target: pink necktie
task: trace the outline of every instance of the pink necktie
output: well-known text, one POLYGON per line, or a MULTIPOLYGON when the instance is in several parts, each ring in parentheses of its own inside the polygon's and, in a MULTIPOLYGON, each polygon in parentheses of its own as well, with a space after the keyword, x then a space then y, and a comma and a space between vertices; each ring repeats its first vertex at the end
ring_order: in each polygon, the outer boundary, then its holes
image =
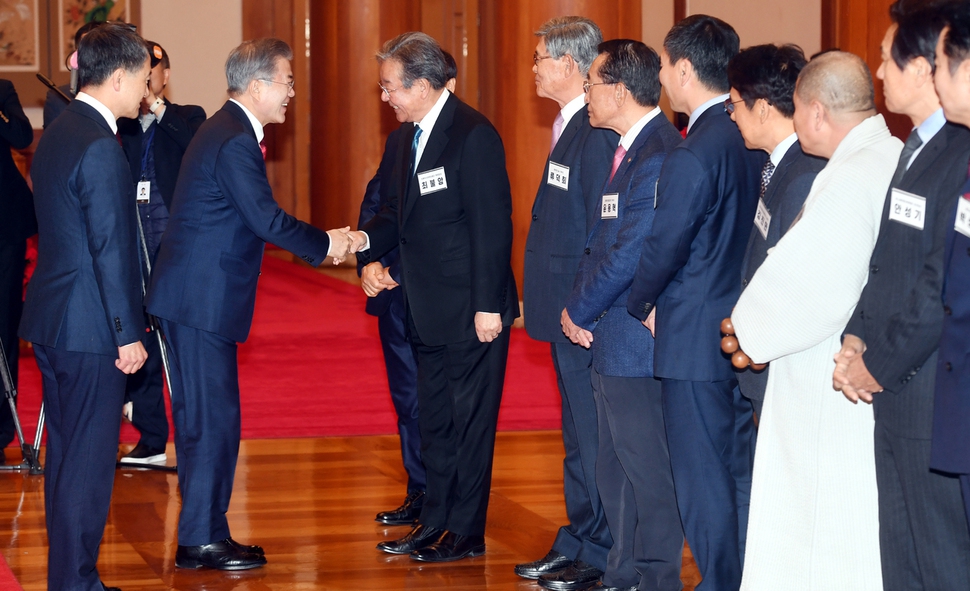
POLYGON ((260 148, 264 161, 266 160, 267 154, 267 148, 264 142, 260 140, 259 144, 260 148))
POLYGON ((612 181, 614 176, 627 152, 627 150, 621 145, 619 145, 616 150, 614 156, 611 174, 608 183, 612 181))
MULTIPOLYGON (((970 193, 965 193, 963 196, 965 199, 970 200, 970 193)), ((970 179, 970 169, 968 169, 968 173, 967 177, 969 181, 970 179)))
POLYGON ((561 112, 557 114, 557 115, 554 121, 551 140, 550 153, 551 154, 555 147, 561 135, 564 123, 564 119, 561 112))

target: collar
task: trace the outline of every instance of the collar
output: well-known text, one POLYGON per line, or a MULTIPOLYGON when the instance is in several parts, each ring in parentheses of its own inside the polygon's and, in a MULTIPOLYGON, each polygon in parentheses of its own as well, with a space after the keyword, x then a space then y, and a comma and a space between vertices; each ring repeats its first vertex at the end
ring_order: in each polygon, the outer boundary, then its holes
POLYGON ((563 129, 567 125, 573 116, 585 106, 585 93, 582 93, 570 101, 561 109, 560 113, 563 119, 563 129))
POLYGON ((701 114, 702 114, 710 108, 718 104, 719 104, 723 107, 725 101, 730 98, 730 93, 725 93, 709 100, 701 105, 691 113, 687 129, 689 134, 692 127, 701 114))
POLYGON ((102 115, 108 124, 111 130, 114 134, 118 133, 117 121, 112 112, 101 102, 92 96, 84 92, 80 92, 74 97, 78 100, 91 106, 102 115))
POLYGON ((251 112, 250 110, 237 100, 230 98, 229 100, 241 108, 248 118, 253 127, 256 136, 257 142, 262 142, 264 136, 264 132, 262 124, 258 120, 251 112))
POLYGON ((922 145, 926 145, 942 129, 946 122, 946 119, 942 107, 941 107, 921 123, 916 129, 917 132, 922 141, 922 145))
POLYGON ((620 144, 624 149, 628 151, 644 127, 661 112, 660 107, 656 107, 646 114, 634 124, 620 140, 620 144))
POLYGON ((421 141, 423 142, 432 130, 441 111, 444 105, 451 93, 447 89, 443 89, 442 93, 429 111, 416 125, 420 127, 423 131, 421 141))
POLYGON ((793 133, 780 142, 771 153, 769 157, 773 166, 777 167, 793 145, 798 139, 797 134, 793 133))

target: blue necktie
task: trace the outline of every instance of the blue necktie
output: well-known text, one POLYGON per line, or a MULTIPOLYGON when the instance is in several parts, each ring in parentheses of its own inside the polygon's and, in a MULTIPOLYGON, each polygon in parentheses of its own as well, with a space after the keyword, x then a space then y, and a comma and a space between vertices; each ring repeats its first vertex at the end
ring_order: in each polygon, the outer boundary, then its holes
POLYGON ((409 178, 413 176, 416 171, 416 158, 419 144, 419 140, 422 133, 422 129, 418 126, 414 135, 411 148, 411 155, 409 173, 409 178))

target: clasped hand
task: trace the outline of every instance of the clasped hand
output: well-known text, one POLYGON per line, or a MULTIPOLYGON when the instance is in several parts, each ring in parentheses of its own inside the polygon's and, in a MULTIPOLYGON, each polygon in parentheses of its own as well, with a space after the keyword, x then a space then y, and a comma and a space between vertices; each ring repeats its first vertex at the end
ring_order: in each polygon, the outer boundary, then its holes
POLYGON ((363 267, 361 274, 361 286, 365 293, 369 297, 374 297, 384 290, 388 290, 393 289, 399 285, 391 276, 385 267, 378 260, 363 267))
POLYGON ((865 343, 857 336, 848 334, 844 336, 842 349, 834 356, 836 365, 833 375, 833 388, 842 392, 847 399, 856 404, 860 400, 871 404, 873 400, 873 394, 880 392, 884 389, 872 375, 866 367, 863 357, 866 347, 865 343))
POLYGON ((367 242, 367 237, 363 232, 357 231, 351 231, 349 226, 345 227, 326 231, 331 241, 329 254, 332 258, 334 265, 338 265, 344 261, 351 253, 356 253, 363 249, 367 242))

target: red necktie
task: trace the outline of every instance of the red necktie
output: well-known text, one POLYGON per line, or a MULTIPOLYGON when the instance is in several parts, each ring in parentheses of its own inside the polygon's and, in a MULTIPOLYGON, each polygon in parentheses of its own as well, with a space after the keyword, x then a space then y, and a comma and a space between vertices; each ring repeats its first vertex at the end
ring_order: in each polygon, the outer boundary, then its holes
POLYGON ((264 141, 260 141, 259 144, 263 159, 266 160, 267 154, 267 149, 265 144, 264 141))
MULTIPOLYGON (((963 196, 965 199, 970 200, 970 192, 966 193, 963 196)), ((968 167, 968 173, 967 177, 969 181, 970 179, 970 167, 968 167)))
POLYGON ((617 148, 615 152, 612 167, 611 174, 608 183, 612 181, 614 176, 627 152, 627 151, 621 144, 617 148))

